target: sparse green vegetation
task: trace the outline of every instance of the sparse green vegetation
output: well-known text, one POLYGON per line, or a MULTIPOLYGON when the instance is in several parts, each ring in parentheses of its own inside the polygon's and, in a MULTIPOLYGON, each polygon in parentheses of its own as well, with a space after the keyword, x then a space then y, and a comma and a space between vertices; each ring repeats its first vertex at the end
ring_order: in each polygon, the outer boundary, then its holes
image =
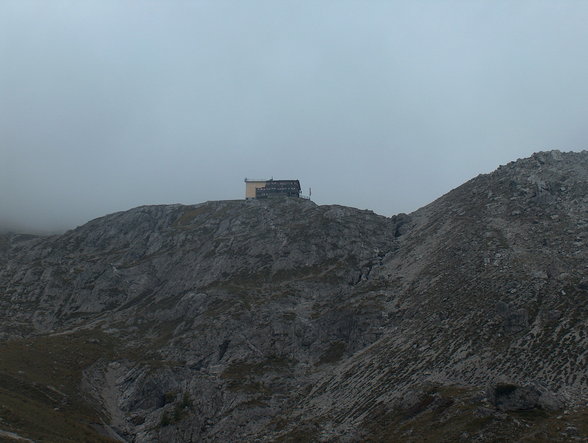
POLYGON ((178 219, 176 222, 176 227, 182 227, 190 224, 194 219, 200 215, 210 211, 209 207, 205 205, 202 205, 195 208, 187 208, 184 212, 178 219))
POLYGON ((309 442, 316 441, 318 436, 318 428, 310 425, 302 425, 297 427, 283 435, 279 437, 276 441, 280 443, 290 443, 309 442))
POLYGON ((340 360, 343 356, 345 352, 346 346, 342 341, 337 341, 330 344, 329 348, 321 355, 317 364, 319 365, 326 364, 334 363, 340 360))
MULTIPOLYGON (((159 424, 160 427, 164 427, 169 426, 182 420, 193 408, 193 402, 188 393, 184 392, 180 401, 174 404, 173 410, 165 410, 162 415, 159 424)), ((164 395, 164 400, 166 404, 174 402, 177 396, 177 392, 169 392, 164 395)))
POLYGON ((164 404, 169 404, 173 402, 177 396, 177 392, 173 391, 169 391, 164 394, 163 399, 164 404))
POLYGON ((101 359, 112 359, 117 351, 118 345, 113 338, 99 331, 92 330, 61 335, 38 337, 22 340, 14 340, 0 344, 0 415, 3 419, 2 428, 30 438, 51 442, 77 442, 81 441, 106 442, 112 440, 98 434, 89 424, 99 423, 105 418, 102 412, 93 408, 88 400, 79 393, 83 369, 101 359))
POLYGON ((182 397, 181 401, 175 404, 173 412, 173 416, 174 422, 180 421, 193 407, 193 403, 188 393, 186 391, 182 397))
POLYGON ((182 397, 182 400, 180 404, 181 408, 186 409, 191 409, 193 406, 193 402, 188 393, 186 392, 185 392, 182 397))
POLYGON ((297 316, 298 315, 294 312, 286 312, 282 314, 282 318, 287 321, 290 322, 295 320, 297 316))
POLYGON ((263 361, 257 362, 235 361, 230 364, 221 375, 222 378, 230 379, 234 379, 259 375, 269 372, 281 372, 288 369, 294 362, 291 360, 284 357, 276 356, 272 356, 263 361))
POLYGON ((278 356, 269 357, 265 360, 258 362, 235 361, 230 364, 221 375, 221 378, 227 379, 229 390, 252 393, 269 393, 268 388, 261 382, 256 379, 268 373, 276 373, 281 374, 289 370, 295 362, 289 359, 278 356))
POLYGON ((171 425, 173 422, 171 417, 168 411, 164 411, 161 418, 160 423, 159 422, 160 427, 163 427, 171 425))
MULTIPOLYGON (((449 442, 480 439, 484 441, 520 441, 539 442, 566 441, 562 417, 556 413, 538 409, 497 414, 493 408, 484 407, 473 390, 457 386, 433 386, 424 389, 417 403, 406 409, 397 409, 389 410, 381 404, 373 409, 364 423, 367 442, 449 442)), ((581 435, 588 435, 588 407, 567 414, 565 423, 572 423, 581 435)))

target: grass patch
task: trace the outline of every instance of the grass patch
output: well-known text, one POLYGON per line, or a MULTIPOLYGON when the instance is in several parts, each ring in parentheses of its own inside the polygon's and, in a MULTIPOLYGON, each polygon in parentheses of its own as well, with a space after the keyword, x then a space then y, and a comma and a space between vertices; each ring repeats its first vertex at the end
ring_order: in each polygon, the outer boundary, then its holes
POLYGON ((221 375, 222 378, 229 379, 241 379, 256 376, 263 375, 269 372, 282 372, 290 368, 290 367, 294 362, 291 360, 284 357, 273 356, 259 362, 234 361, 225 369, 221 375))
POLYGON ((552 412, 539 409, 496 414, 493 409, 481 406, 475 390, 457 386, 433 386, 423 387, 418 401, 410 407, 403 409, 390 409, 381 404, 372 409, 364 421, 365 442, 441 442, 466 441, 546 441, 563 441, 562 437, 570 426, 574 427, 577 434, 583 439, 588 433, 588 408, 583 408, 561 416, 559 412, 552 412))
POLYGON ((187 209, 182 214, 175 223, 175 227, 180 227, 188 225, 198 216, 210 211, 210 207, 202 205, 195 208, 187 209))
MULTIPOLYGON (((159 425, 161 427, 168 426, 177 423, 183 419, 189 412, 193 410, 193 402, 191 398, 187 392, 185 392, 182 397, 181 401, 177 402, 174 406, 173 410, 169 411, 165 411, 162 415, 159 425)), ((172 401, 176 398, 176 393, 170 392, 165 395, 170 394, 169 397, 172 401)))
POLYGON ((310 425, 302 425, 277 438, 276 442, 283 443, 292 443, 307 442, 318 441, 319 432, 318 432, 317 428, 310 425))
POLYGON ((221 378, 228 380, 228 390, 249 393, 259 393, 270 394, 270 391, 258 378, 270 373, 283 373, 290 370, 295 361, 283 357, 275 356, 271 356, 265 360, 258 362, 236 361, 232 362, 221 374, 221 378))
POLYGON ((317 364, 319 365, 335 363, 340 360, 343 356, 345 352, 346 347, 345 343, 340 341, 336 341, 331 343, 328 349, 321 355, 317 364))
POLYGON ((100 423, 103 418, 102 412, 93 407, 80 392, 80 387, 83 370, 100 359, 113 359, 117 349, 117 344, 113 338, 99 331, 85 331, 72 334, 40 337, 11 341, 0 344, 0 415, 3 429, 37 440, 52 442, 79 442, 84 441, 107 442, 112 440, 98 434, 89 424, 100 423))
POLYGON ((484 428, 485 424, 493 419, 489 417, 475 416, 475 405, 459 400, 470 395, 467 389, 451 386, 434 386, 426 389, 415 404, 405 409, 396 409, 388 410, 383 404, 374 409, 364 423, 368 430, 368 437, 365 441, 408 442, 442 442, 459 441, 462 435, 474 432, 484 428))

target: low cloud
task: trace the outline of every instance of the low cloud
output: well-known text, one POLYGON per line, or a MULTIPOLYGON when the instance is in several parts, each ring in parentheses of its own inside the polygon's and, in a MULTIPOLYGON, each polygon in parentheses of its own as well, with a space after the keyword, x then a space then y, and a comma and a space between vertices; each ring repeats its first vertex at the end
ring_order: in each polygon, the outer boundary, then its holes
POLYGON ((0 5, 0 185, 0 224, 8 228, 48 231, 71 228, 97 216, 143 204, 196 203, 207 200, 242 198, 244 177, 299 178, 305 191, 312 186, 314 200, 321 204, 335 203, 370 209, 386 215, 412 211, 480 173, 542 149, 580 150, 586 147, 585 117, 588 113, 588 67, 581 42, 588 40, 588 4, 577 2, 373 2, 217 2, 19 1, 7 0, 0 5))

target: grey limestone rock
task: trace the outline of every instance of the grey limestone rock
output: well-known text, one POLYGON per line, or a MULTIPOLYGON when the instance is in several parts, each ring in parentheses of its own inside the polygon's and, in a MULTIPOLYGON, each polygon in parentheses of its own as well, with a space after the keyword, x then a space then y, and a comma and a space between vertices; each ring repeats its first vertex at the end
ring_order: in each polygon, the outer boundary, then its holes
POLYGON ((503 411, 516 411, 533 409, 539 407, 539 402, 540 394, 539 390, 532 386, 518 386, 513 384, 499 383, 491 390, 491 399, 496 408, 503 411))
MULTIPOLYGON (((553 409, 584 407, 588 401, 586 271, 587 267, 588 153, 550 152, 513 162, 490 174, 478 176, 416 212, 389 217, 342 206, 320 206, 302 199, 205 202, 197 205, 144 206, 102 217, 61 235, 47 237, 0 235, 0 333, 4 344, 22 343, 21 352, 27 357, 39 341, 89 337, 79 349, 84 362, 80 396, 89 398, 107 428, 128 442, 168 441, 343 441, 349 435, 358 440, 380 436, 372 424, 396 423, 396 410, 405 421, 416 420, 422 410, 434 414, 489 408, 467 392, 478 391, 502 373, 518 382, 493 386, 492 403, 503 412, 532 408, 553 409)), ((423 427, 411 427, 413 441, 426 440, 423 427)), ((489 420, 483 431, 492 436, 497 432, 489 420)))
POLYGON ((520 411, 533 409, 556 410, 562 409, 564 403, 561 397, 551 392, 543 386, 537 384, 519 385, 512 382, 498 382, 490 387, 488 391, 488 397, 493 405, 499 410, 504 411, 520 411))

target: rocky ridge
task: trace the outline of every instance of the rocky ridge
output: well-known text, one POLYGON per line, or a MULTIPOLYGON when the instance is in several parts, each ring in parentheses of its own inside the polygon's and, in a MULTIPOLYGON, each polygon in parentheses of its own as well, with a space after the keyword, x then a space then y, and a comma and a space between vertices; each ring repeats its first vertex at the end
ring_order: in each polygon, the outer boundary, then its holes
POLYGON ((440 441, 538 438, 566 441, 588 437, 587 298, 588 153, 541 152, 475 178, 418 211, 389 218, 342 206, 318 206, 307 200, 219 201, 190 206, 174 205, 141 207, 99 218, 57 237, 0 236, 0 330, 3 356, 0 372, 11 384, 1 384, 0 429, 32 438, 59 439, 74 431, 94 439, 134 441, 294 441, 307 440, 440 441), (38 419, 22 416, 24 398, 33 401, 38 419), (75 426, 65 420, 74 408, 80 412, 75 426))

